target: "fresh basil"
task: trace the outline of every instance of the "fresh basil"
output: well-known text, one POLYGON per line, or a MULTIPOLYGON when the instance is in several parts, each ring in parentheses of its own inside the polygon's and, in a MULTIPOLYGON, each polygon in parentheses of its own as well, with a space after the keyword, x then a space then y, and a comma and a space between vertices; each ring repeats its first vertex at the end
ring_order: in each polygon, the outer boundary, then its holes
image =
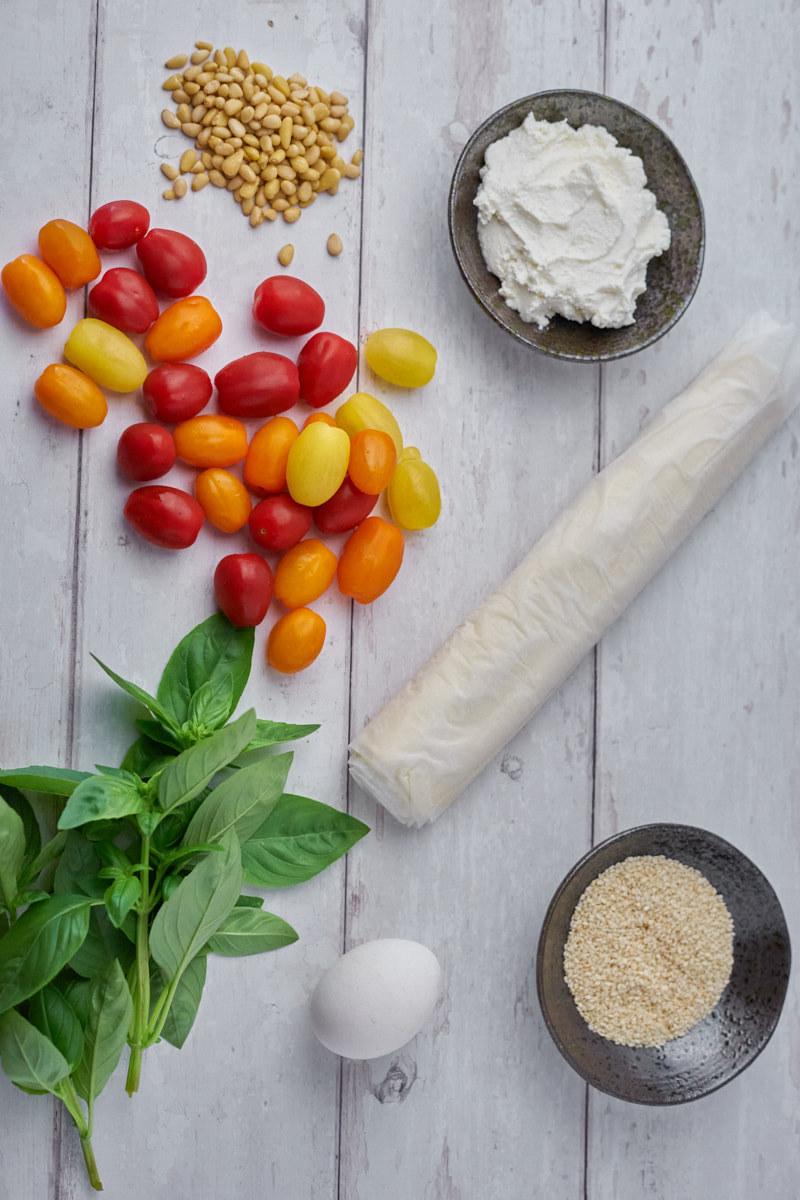
POLYGON ((70 1074, 80 1061, 83 1054, 84 1037, 82 1024, 74 1008, 66 996, 54 983, 50 983, 31 997, 27 1006, 27 1016, 29 1021, 56 1046, 69 1065, 70 1074))
POLYGON ((298 937, 295 930, 279 917, 259 909, 236 905, 208 941, 208 950, 221 956, 232 957, 251 955, 273 950, 294 943, 298 937))
POLYGON ((15 912, 17 893, 25 856, 25 830, 22 817, 0 796, 0 905, 10 912, 15 912))
POLYGON ((116 673, 93 654, 94 659, 101 668, 121 689, 148 709, 153 715, 160 722, 167 728, 178 732, 178 728, 175 724, 169 712, 158 700, 136 684, 125 679, 116 673))
POLYGON ((310 879, 342 856, 368 832, 368 827, 352 816, 320 802, 298 795, 282 794, 265 820, 242 845, 242 862, 245 881, 260 887, 279 888, 300 883, 310 879))
POLYGON ((185 750, 172 760, 160 774, 158 785, 158 798, 161 808, 166 811, 192 800, 208 785, 215 775, 236 758, 245 748, 252 738, 256 723, 255 711, 251 709, 236 720, 197 744, 185 750))
POLYGON ((88 1001, 88 1016, 84 1033, 84 1052, 74 1074, 75 1088, 79 1096, 86 1101, 91 1114, 95 1099, 102 1091, 118 1062, 125 1044, 133 1013, 132 999, 120 963, 115 961, 90 983, 88 1001))
POLYGON ((217 841, 229 830, 234 830, 240 841, 245 841, 263 822, 281 794, 293 757, 291 751, 255 763, 240 769, 213 789, 197 810, 184 835, 183 843, 217 841))
POLYGON ((0 770, 0 782, 18 788, 61 796, 69 796, 84 779, 88 778, 90 773, 77 771, 65 768, 58 768, 31 766, 31 767, 13 770, 0 770))
POLYGON ((91 903, 86 897, 70 895, 53 895, 26 910, 0 941, 0 1014, 20 1003, 51 981, 80 948, 88 932, 91 903))
POLYGON ((176 987, 169 1011, 161 1032, 162 1037, 172 1045, 180 1049, 184 1044, 194 1024, 201 999, 207 972, 207 957, 199 953, 185 968, 176 987))
POLYGON ((99 819, 114 819, 135 814, 144 809, 144 798, 140 787, 126 778, 109 777, 104 775, 94 775, 82 781, 70 796, 57 824, 60 829, 71 829, 99 819))
POLYGON ((15 1010, 11 1009, 0 1015, 0 1059, 5 1074, 18 1086, 33 1092, 54 1092, 59 1084, 70 1074, 69 1063, 48 1037, 15 1010))
POLYGON ((158 688, 158 700, 179 728, 189 719, 192 701, 196 693, 208 685, 217 695, 227 694, 230 686, 229 716, 238 703, 249 677, 255 633, 253 628, 237 628, 221 614, 215 614, 196 627, 179 643, 168 662, 158 688))

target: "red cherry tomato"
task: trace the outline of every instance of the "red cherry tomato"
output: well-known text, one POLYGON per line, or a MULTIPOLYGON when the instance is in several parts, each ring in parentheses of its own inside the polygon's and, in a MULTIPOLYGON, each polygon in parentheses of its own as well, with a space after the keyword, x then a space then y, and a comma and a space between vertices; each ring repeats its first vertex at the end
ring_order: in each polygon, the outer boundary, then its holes
POLYGON ((324 317, 325 305, 319 294, 305 282, 290 276, 282 275, 268 278, 259 285, 255 292, 252 312, 255 320, 271 332, 287 336, 294 336, 309 333, 320 325, 324 317))
POLYGON ((297 366, 288 357, 265 351, 258 351, 233 360, 216 374, 214 382, 217 389, 220 410, 236 417, 272 417, 289 409, 297 402, 299 394, 299 379, 297 366))
POLYGON ((109 269, 89 292, 88 297, 90 307, 96 316, 126 333, 145 333, 159 314, 159 306, 154 292, 147 280, 138 272, 129 268, 120 267, 109 269))
POLYGON ((147 232, 150 222, 149 211, 143 206, 135 201, 111 201, 97 208, 90 218, 88 232, 96 246, 101 249, 112 250, 121 250, 134 245, 147 232))
POLYGON ((175 444, 171 433, 161 425, 147 422, 141 422, 129 426, 120 436, 117 449, 117 462, 120 470, 131 479, 138 481, 149 481, 160 477, 167 473, 174 464, 176 456, 175 444))
POLYGON ((242 627, 259 625, 265 617, 271 601, 273 589, 273 574, 267 561, 256 553, 236 553, 224 557, 217 566, 214 576, 214 585, 217 602, 224 615, 235 625, 242 627))
POLYGON ((404 536, 400 529, 378 516, 369 516, 350 535, 340 555, 337 571, 338 584, 341 592, 362 604, 369 604, 384 593, 396 576, 401 566, 404 553, 404 536))
POLYGON ((148 408, 154 417, 165 422, 181 422, 200 413, 210 399, 213 389, 211 378, 203 368, 191 363, 172 362, 159 365, 148 374, 143 385, 143 395, 148 408))
POLYGON ((348 475, 333 496, 313 510, 314 522, 319 530, 326 533, 339 533, 353 529, 365 519, 376 505, 378 498, 377 494, 366 494, 356 488, 348 475))
POLYGON ((340 395, 348 385, 356 370, 358 358, 356 347, 344 338, 329 332, 319 332, 311 337, 301 350, 297 361, 300 383, 300 396, 306 403, 315 408, 322 407, 340 395))
POLYGON ((206 258, 199 245, 187 236, 176 231, 156 228, 151 230, 137 242, 136 251, 146 277, 155 290, 174 298, 181 298, 190 295, 205 278, 207 270, 206 258))
POLYGON ((311 525, 312 510, 294 500, 286 493, 279 493, 265 498, 255 505, 250 515, 248 523, 251 537, 256 544, 267 550, 282 551, 289 549, 304 537, 311 525))
POLYGON ((148 484, 134 490, 130 495, 123 509, 125 518, 142 538, 160 547, 171 549, 182 549, 191 546, 195 541, 204 522, 203 510, 197 500, 184 491, 164 485, 148 484))

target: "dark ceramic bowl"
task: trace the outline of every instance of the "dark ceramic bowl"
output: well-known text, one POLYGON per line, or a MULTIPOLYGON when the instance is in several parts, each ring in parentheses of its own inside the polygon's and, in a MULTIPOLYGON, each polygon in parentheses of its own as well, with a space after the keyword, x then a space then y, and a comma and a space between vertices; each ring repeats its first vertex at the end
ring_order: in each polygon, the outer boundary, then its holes
POLYGON ((547 355, 575 361, 598 362, 626 356, 653 343, 670 329, 685 312, 699 283, 704 255, 704 217, 699 195, 684 160, 662 130, 639 112, 609 97, 585 91, 549 91, 528 96, 501 109, 482 124, 466 144, 455 169, 449 195, 448 217, 451 243, 460 271, 471 293, 483 309, 515 338, 547 355), (669 222, 672 236, 669 249, 648 263, 646 291, 637 300, 634 324, 617 329, 604 329, 554 316, 545 330, 523 320, 499 295, 499 281, 485 265, 478 239, 476 197, 486 148, 520 125, 531 111, 537 119, 553 122, 564 120, 576 128, 588 123, 603 126, 624 146, 642 160, 649 187, 669 222))
POLYGON ((548 1029, 562 1055, 590 1085, 619 1099, 650 1105, 676 1104, 699 1098, 729 1082, 758 1056, 776 1027, 786 993, 790 969, 790 939, 781 906, 766 877, 740 851, 712 833, 694 827, 669 824, 652 824, 623 831, 595 847, 573 867, 554 895, 545 917, 538 946, 537 981, 539 1000, 548 1029), (633 855, 664 855, 700 871, 722 896, 734 923, 734 960, 731 978, 715 1009, 687 1033, 658 1048, 624 1047, 597 1035, 585 1023, 564 980, 563 952, 575 906, 589 882, 613 864, 633 855))

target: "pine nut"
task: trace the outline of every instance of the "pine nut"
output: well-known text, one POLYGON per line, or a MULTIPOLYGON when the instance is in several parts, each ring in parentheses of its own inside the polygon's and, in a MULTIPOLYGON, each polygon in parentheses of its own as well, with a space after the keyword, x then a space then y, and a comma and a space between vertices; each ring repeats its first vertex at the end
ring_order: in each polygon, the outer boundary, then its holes
POLYGON ((163 198, 167 200, 173 200, 175 197, 175 193, 172 189, 168 189, 162 192, 163 198))
POLYGON ((361 173, 360 167, 351 163, 349 164, 345 164, 342 170, 343 177, 354 179, 360 177, 361 173))
POLYGON ((179 167, 181 173, 186 173, 190 172, 196 163, 197 159, 197 155, 195 149, 186 149, 181 156, 179 167))
POLYGON ((285 244, 278 252, 277 257, 282 266, 289 266, 294 256, 294 248, 292 244, 285 244))
POLYGON ((172 129, 179 129, 181 126, 181 122, 174 112, 164 109, 161 114, 163 124, 172 129))
POLYGON ((190 56, 190 60, 193 65, 199 65, 206 61, 208 57, 208 49, 196 49, 190 56))
POLYGON ((163 82, 162 87, 163 90, 174 91, 180 88, 183 81, 181 75, 173 74, 163 82))
POLYGON ((239 197, 241 204, 241 208, 244 215, 248 216, 255 206, 255 202, 253 197, 239 197))
POLYGON ((188 56, 185 54, 178 54, 173 56, 164 63, 165 67, 170 70, 176 70, 185 66, 188 61, 188 56))
POLYGON ((292 206, 284 210, 283 215, 284 220, 288 223, 292 223, 298 220, 301 215, 300 207, 292 206))
POLYGON ((219 170, 215 169, 210 171, 209 172, 209 182, 214 186, 225 189, 227 182, 224 175, 219 170))
POLYGON ((254 206, 249 215, 249 222, 252 227, 256 227, 262 223, 264 218, 264 214, 262 208, 256 205, 254 206))
POLYGON ((174 180, 173 189, 175 198, 181 198, 185 196, 188 190, 188 185, 186 180, 182 177, 174 180))
POLYGON ((334 233, 328 237, 326 245, 328 253, 332 256, 337 256, 343 251, 343 245, 341 239, 338 234, 334 233))
POLYGON ((351 163, 356 166, 358 166, 361 164, 363 157, 363 149, 359 149, 354 152, 351 159, 351 163))
POLYGON ((203 125, 193 122, 184 122, 181 126, 182 132, 192 138, 196 138, 201 131, 203 125))
POLYGON ((290 203, 284 196, 277 196, 272 202, 272 208, 277 212, 282 212, 288 210, 290 203))
POLYGON ((169 180, 173 181, 177 178, 179 173, 177 168, 171 164, 165 162, 161 164, 161 171, 169 180))

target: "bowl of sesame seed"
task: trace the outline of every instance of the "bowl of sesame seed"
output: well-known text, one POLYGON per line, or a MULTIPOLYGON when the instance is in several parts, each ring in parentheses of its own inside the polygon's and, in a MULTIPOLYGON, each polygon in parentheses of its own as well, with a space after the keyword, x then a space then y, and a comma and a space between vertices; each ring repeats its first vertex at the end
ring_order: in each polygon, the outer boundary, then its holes
POLYGON ((779 900, 765 876, 741 851, 711 832, 687 825, 651 824, 626 830, 597 845, 575 864, 554 894, 543 922, 537 953, 537 990, 546 1025, 563 1057, 592 1086, 619 1099, 650 1105, 678 1104, 709 1094, 741 1073, 763 1050, 777 1025, 788 985, 791 953, 788 929, 779 900))

